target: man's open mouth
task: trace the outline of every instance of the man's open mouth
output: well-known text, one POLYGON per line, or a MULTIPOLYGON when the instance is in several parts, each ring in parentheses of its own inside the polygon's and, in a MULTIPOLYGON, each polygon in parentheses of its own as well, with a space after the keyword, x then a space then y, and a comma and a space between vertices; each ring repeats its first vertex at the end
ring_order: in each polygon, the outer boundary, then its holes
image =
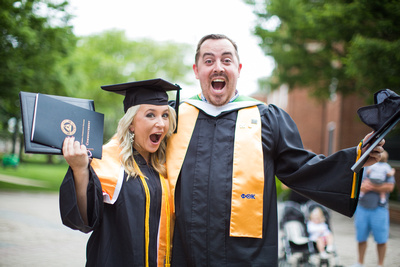
POLYGON ((225 81, 222 79, 216 79, 214 80, 213 80, 211 84, 212 84, 213 89, 218 90, 220 90, 224 88, 225 86, 225 81))

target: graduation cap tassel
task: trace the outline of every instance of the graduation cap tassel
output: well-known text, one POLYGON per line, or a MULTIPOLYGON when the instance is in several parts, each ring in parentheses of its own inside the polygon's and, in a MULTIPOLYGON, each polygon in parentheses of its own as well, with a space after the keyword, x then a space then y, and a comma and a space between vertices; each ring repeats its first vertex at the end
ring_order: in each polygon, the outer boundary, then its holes
POLYGON ((175 84, 178 88, 176 95, 175 112, 176 110, 176 127, 174 133, 177 133, 178 125, 178 116, 179 112, 180 98, 180 93, 181 87, 177 84, 175 84))
POLYGON ((150 214, 150 201, 151 201, 150 197, 150 193, 145 177, 141 171, 135 160, 133 158, 133 163, 136 170, 138 170, 138 174, 143 185, 145 192, 146 199, 145 214, 145 267, 149 267, 149 244, 150 236, 149 232, 150 224, 149 220, 150 214))

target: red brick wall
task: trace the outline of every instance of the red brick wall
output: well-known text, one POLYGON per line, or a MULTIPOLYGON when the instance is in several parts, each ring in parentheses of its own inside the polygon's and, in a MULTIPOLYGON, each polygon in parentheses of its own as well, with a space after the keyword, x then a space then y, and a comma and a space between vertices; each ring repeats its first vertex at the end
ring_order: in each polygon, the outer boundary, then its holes
POLYGON ((389 210, 390 222, 396 223, 400 223, 400 206, 399 202, 394 201, 390 201, 389 204, 389 210))
POLYGON ((339 140, 338 149, 342 149, 356 145, 364 138, 366 134, 373 130, 370 128, 361 121, 358 116, 357 111, 359 108, 366 105, 363 99, 357 96, 353 95, 351 96, 347 96, 342 99, 341 110, 342 110, 341 123, 342 126, 339 140))
POLYGON ((328 152, 335 152, 341 149, 356 146, 363 137, 371 130, 359 120, 357 113, 358 108, 365 105, 361 98, 354 96, 348 96, 344 98, 339 94, 334 101, 329 100, 323 101, 311 98, 306 89, 295 89, 290 91, 288 98, 288 104, 286 110, 296 123, 303 141, 304 147, 310 149, 315 152, 328 155, 328 152), (329 149, 329 129, 333 127, 332 136, 333 137, 331 146, 329 149))
POLYGON ((292 90, 288 96, 288 100, 287 111, 297 125, 303 142, 304 147, 313 151, 316 153, 322 153, 322 148, 323 144, 321 139, 323 132, 322 124, 323 116, 323 106, 316 100, 310 99, 306 90, 292 90))
POLYGON ((342 97, 338 94, 334 100, 326 100, 324 104, 326 106, 326 110, 323 128, 324 129, 323 142, 323 149, 322 154, 328 155, 340 150, 339 146, 341 135, 341 129, 343 128, 341 124, 341 119, 342 113, 341 109, 342 101, 342 97), (330 128, 332 128, 332 141, 331 139, 332 144, 329 144, 330 128), (331 148, 328 147, 331 146, 331 148))

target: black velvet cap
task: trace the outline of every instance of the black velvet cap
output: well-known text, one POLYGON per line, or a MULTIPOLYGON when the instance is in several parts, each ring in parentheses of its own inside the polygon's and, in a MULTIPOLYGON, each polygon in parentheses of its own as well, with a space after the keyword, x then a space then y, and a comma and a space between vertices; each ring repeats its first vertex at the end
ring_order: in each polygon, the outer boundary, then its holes
POLYGON ((400 121, 400 96, 388 89, 378 91, 374 95, 374 105, 367 106, 359 108, 357 112, 362 122, 363 122, 374 130, 373 134, 368 139, 363 141, 363 147, 370 145, 369 147, 360 158, 352 167, 353 172, 359 172, 359 171, 367 160, 369 156, 369 154, 379 143, 400 121))
POLYGON ((367 125, 377 132, 381 131, 387 124, 393 121, 396 117, 400 116, 400 96, 396 94, 396 93, 389 89, 377 91, 374 95, 374 103, 376 104, 360 108, 357 112, 361 120, 367 125))
POLYGON ((177 115, 178 113, 177 107, 179 107, 179 96, 180 86, 171 83, 159 78, 157 79, 145 80, 118 84, 101 86, 102 89, 108 91, 117 93, 125 96, 124 102, 124 110, 125 114, 130 107, 141 104, 164 105, 168 105, 168 98, 167 91, 177 91, 176 98, 176 103, 175 108, 177 115))
POLYGON ((389 89, 385 89, 379 91, 374 94, 374 100, 375 104, 368 106, 359 108, 357 112, 360 118, 363 122, 374 130, 374 132, 368 140, 364 142, 364 146, 371 142, 386 131, 385 135, 391 130, 385 131, 389 128, 391 129, 399 122, 400 116, 400 96, 395 93, 389 89))

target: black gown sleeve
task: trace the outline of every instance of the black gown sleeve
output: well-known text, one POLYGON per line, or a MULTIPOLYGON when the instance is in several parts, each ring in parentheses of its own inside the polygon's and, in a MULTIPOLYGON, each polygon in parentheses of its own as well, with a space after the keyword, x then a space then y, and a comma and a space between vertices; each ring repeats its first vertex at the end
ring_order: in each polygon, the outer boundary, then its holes
POLYGON ((269 119, 269 125, 272 132, 271 137, 267 134, 266 138, 274 138, 273 146, 275 167, 276 176, 286 185, 293 190, 323 205, 344 215, 351 217, 356 209, 360 184, 359 180, 362 175, 361 171, 356 177, 357 180, 354 187, 353 181, 354 175, 350 167, 356 162, 357 151, 356 147, 341 150, 327 157, 323 155, 317 155, 304 149, 299 132, 296 125, 289 115, 284 111, 274 107, 271 111, 276 114, 269 119))
POLYGON ((75 190, 75 186, 72 169, 69 168, 60 187, 59 201, 60 209, 60 213, 63 224, 72 229, 81 231, 87 233, 95 229, 99 224, 102 218, 103 212, 103 198, 101 185, 99 180, 93 170, 90 167, 89 176, 89 182, 87 190, 87 209, 89 226, 85 224, 80 214, 77 202, 77 198, 75 190))

